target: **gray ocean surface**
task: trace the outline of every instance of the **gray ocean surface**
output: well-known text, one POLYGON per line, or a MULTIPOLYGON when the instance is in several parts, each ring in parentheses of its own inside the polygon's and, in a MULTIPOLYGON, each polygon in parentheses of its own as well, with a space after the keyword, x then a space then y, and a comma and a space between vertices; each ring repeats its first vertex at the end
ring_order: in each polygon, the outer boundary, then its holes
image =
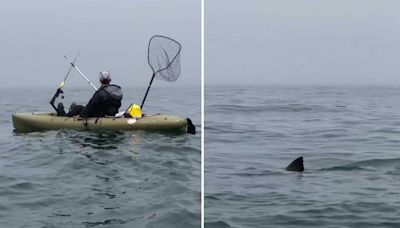
MULTIPOLYGON (((159 86, 163 82, 155 82, 144 107, 144 113, 166 113, 191 118, 197 129, 196 135, 138 131, 130 132, 107 131, 103 132, 87 132, 68 130, 51 131, 22 134, 13 132, 11 116, 12 112, 51 111, 51 107, 48 102, 57 88, 2 88, 0 123, 0 227, 131 227, 200 227, 201 156, 200 129, 200 87, 176 87, 171 84, 159 86)), ((94 92, 90 87, 70 88, 66 85, 65 106, 69 107, 70 102, 74 101, 85 105, 94 92)), ((124 94, 123 110, 132 102, 140 103, 146 88, 129 88, 122 85, 124 94)))
POLYGON ((222 227, 400 227, 400 87, 306 87, 263 87, 259 86, 237 87, 207 87, 205 93, 205 223, 206 228, 222 227), (304 156, 305 172, 301 173, 285 171, 285 167, 298 156, 304 156))

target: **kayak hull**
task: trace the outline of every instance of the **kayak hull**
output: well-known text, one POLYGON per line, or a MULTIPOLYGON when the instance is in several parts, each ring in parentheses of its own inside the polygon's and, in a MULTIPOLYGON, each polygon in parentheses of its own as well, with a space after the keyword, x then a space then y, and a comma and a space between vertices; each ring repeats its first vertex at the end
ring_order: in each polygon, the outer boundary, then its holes
POLYGON ((188 123, 186 118, 169 115, 149 115, 139 118, 119 118, 109 117, 95 118, 67 117, 58 116, 54 113, 13 113, 12 116, 13 125, 17 132, 28 132, 50 130, 67 129, 82 130, 125 130, 129 131, 138 130, 174 130, 185 131, 188 123))

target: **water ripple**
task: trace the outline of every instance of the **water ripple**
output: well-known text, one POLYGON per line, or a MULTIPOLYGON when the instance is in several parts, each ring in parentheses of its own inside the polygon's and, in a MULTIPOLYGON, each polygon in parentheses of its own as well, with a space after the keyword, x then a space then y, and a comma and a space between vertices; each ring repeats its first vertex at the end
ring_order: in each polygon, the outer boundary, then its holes
POLYGON ((399 119, 400 107, 398 100, 400 89, 396 88, 328 87, 266 87, 218 88, 207 88, 205 124, 206 133, 205 156, 205 211, 206 227, 400 227, 399 211, 400 165, 398 150, 400 143, 399 119), (304 156, 306 172, 302 173, 287 172, 284 168, 297 156, 304 156))
MULTIPOLYGON (((47 91, 39 90, 26 91, 10 97, 16 100, 1 105, 5 111, 0 116, 1 125, 0 138, 0 218, 1 227, 198 227, 200 220, 200 135, 187 135, 162 133, 106 131, 102 132, 84 132, 65 130, 27 133, 29 134, 13 133, 11 118, 11 111, 44 111, 50 109, 48 102, 49 95, 54 93, 53 89, 47 91)), ((200 99, 186 99, 198 97, 198 90, 188 89, 184 100, 173 105, 167 97, 171 97, 171 89, 152 90, 152 95, 161 99, 150 99, 146 111, 150 113, 160 112, 188 116, 196 124, 200 123, 200 99)), ((83 91, 68 92, 82 98, 90 96, 83 91)), ((129 97, 137 97, 130 93, 138 90, 128 90, 123 94, 129 97)))

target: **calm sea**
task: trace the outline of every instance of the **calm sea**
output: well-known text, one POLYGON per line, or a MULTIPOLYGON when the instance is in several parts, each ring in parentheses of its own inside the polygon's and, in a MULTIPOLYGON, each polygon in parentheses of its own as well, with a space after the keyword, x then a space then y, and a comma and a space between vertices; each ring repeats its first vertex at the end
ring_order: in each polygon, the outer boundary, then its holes
POLYGON ((388 87, 256 87, 206 87, 205 128, 205 209, 206 227, 400 227, 400 88, 388 87), (305 173, 285 172, 285 167, 298 156, 304 156, 305 173))
MULTIPOLYGON (((200 227, 200 192, 201 188, 200 177, 201 156, 200 131, 200 88, 183 88, 171 86, 153 87, 144 108, 144 113, 159 113, 172 114, 191 118, 198 131, 196 135, 183 134, 149 133, 143 131, 129 132, 82 132, 70 130, 49 131, 24 134, 13 133, 11 117, 12 112, 50 111, 51 107, 48 102, 57 88, 2 88, 0 123, 0 227, 147 227, 200 227)), ((66 107, 71 102, 86 103, 94 92, 89 87, 66 90, 66 107)), ((145 88, 124 88, 124 108, 131 102, 140 103, 145 88)))

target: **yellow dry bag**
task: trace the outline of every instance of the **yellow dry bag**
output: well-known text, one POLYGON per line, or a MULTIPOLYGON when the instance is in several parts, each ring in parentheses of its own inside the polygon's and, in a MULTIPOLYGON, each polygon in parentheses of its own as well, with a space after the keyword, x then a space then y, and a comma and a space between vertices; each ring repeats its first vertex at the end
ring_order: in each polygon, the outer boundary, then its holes
POLYGON ((132 117, 142 117, 142 112, 140 106, 136 104, 130 104, 132 105, 128 108, 127 113, 130 113, 128 114, 132 117))

